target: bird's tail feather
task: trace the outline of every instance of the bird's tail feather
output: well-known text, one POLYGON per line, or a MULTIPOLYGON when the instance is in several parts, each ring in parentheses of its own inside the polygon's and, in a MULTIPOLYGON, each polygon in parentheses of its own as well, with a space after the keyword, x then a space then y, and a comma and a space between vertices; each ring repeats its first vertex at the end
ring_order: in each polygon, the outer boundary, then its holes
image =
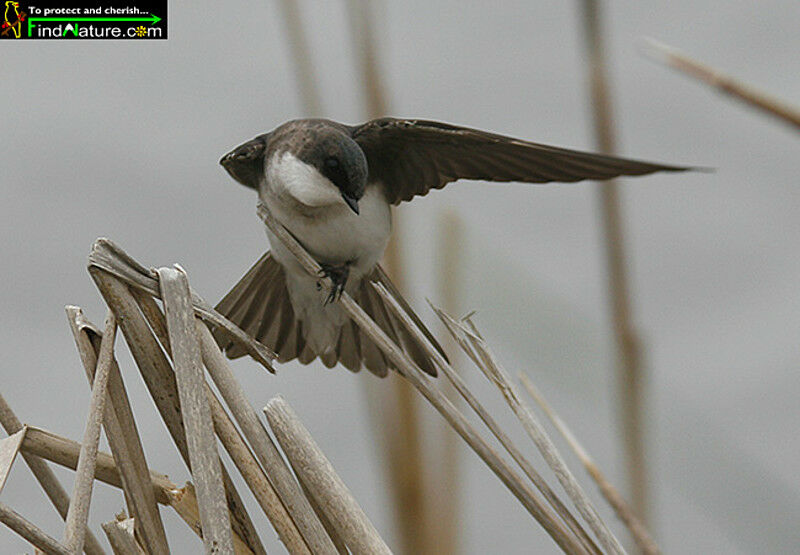
MULTIPOLYGON (((220 302, 216 309, 254 338, 274 351, 281 362, 297 359, 305 365, 318 357, 329 369, 339 363, 355 373, 363 366, 378 376, 385 377, 392 365, 378 347, 349 319, 339 330, 335 348, 321 353, 315 353, 305 339, 302 321, 296 318, 289 295, 283 268, 267 251, 220 302)), ((433 336, 403 299, 384 271, 379 266, 364 278, 353 296, 356 301, 390 338, 398 344, 422 370, 431 375, 436 376, 436 369, 426 351, 395 317, 370 282, 382 283, 398 301, 439 352, 444 352, 433 336)), ((237 358, 246 354, 245 350, 231 340, 222 331, 217 330, 214 337, 229 358, 237 358)))

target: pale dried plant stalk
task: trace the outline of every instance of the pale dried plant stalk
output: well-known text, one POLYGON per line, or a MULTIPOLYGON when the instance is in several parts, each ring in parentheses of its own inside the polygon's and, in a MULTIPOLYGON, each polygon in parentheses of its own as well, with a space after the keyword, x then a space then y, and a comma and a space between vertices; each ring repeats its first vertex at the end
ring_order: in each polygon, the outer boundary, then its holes
MULTIPOLYGON (((174 417, 180 411, 174 404, 177 392, 169 363, 144 319, 140 309, 155 323, 159 320, 151 303, 142 302, 142 309, 138 308, 136 301, 127 287, 115 278, 121 279, 129 286, 154 297, 160 297, 158 282, 151 272, 139 264, 108 239, 99 239, 94 245, 90 259, 90 271, 107 302, 127 315, 122 328, 143 376, 175 442, 186 461, 185 440, 182 436, 182 422, 174 417)), ((335 553, 335 547, 294 480, 251 405, 207 329, 199 334, 203 359, 214 381, 266 472, 269 479, 311 550, 320 553, 335 553)), ((267 369, 274 372, 265 353, 271 353, 267 348, 244 335, 241 330, 221 316, 200 297, 192 294, 192 304, 196 315, 213 323, 246 346, 251 355, 267 369)), ((241 502, 230 496, 235 490, 224 472, 230 510, 241 507, 241 502)), ((156 324, 154 328, 166 344, 164 327, 156 324)), ((250 521, 243 510, 240 519, 250 521)), ((244 528, 240 527, 237 533, 244 534, 244 528)))
POLYGON ((373 525, 305 427, 291 408, 282 398, 276 397, 271 400, 264 409, 272 431, 302 482, 345 544, 355 554, 391 554, 391 552, 373 525))
POLYGON ((297 0, 279 0, 279 5, 284 24, 282 26, 285 30, 293 59, 292 67, 294 68, 297 84, 305 113, 310 117, 317 117, 322 114, 321 97, 314 75, 311 56, 299 11, 299 6, 297 0))
POLYGON ((404 310, 399 303, 382 284, 374 284, 374 288, 384 299, 393 313, 426 349, 428 354, 447 378, 449 382, 479 417, 542 494, 551 506, 559 515, 582 544, 586 551, 590 553, 601 553, 594 542, 537 471, 501 428, 497 422, 469 389, 461 377, 444 358, 430 343, 419 328, 404 310))
POLYGON ((54 538, 50 536, 12 509, 3 503, 0 503, 0 521, 29 542, 37 548, 50 555, 73 555, 77 550, 67 548, 54 538))
MULTIPOLYGON (((68 494, 46 462, 39 457, 23 450, 22 455, 30 469, 61 517, 65 520, 69 507, 70 499, 68 494)), ((21 422, 0 393, 0 423, 9 435, 18 432, 23 427, 21 422)), ((93 533, 87 529, 85 536, 84 552, 88 555, 102 555, 104 551, 93 533)))
MULTIPOLYGON (((201 523, 199 506, 194 486, 191 482, 187 482, 182 488, 173 490, 169 492, 169 504, 196 535, 202 540, 203 535, 201 523)), ((233 534, 233 541, 234 551, 236 555, 249 555, 253 553, 252 549, 244 541, 238 534, 233 534)))
POLYGON ((197 328, 204 362, 214 382, 264 468, 268 477, 306 542, 313 553, 337 553, 336 548, 282 458, 277 448, 267 433, 255 410, 249 402, 243 389, 235 377, 207 327, 198 321, 197 328))
MULTIPOLYGON (((107 387, 108 398, 104 409, 103 424, 114 459, 120 471, 126 501, 135 524, 135 530, 143 545, 150 553, 168 552, 166 535, 150 482, 147 464, 137 428, 117 362, 112 358, 107 387)), ((68 306, 66 310, 69 322, 90 387, 93 383, 99 354, 102 343, 102 333, 88 321, 78 307, 68 306)))
POLYGON ((790 125, 800 131, 800 109, 741 82, 735 78, 717 70, 690 57, 677 49, 650 38, 644 38, 643 43, 643 52, 651 59, 661 63, 708 84, 724 94, 729 95, 790 125))
MULTIPOLYGON (((109 307, 118 315, 121 329, 141 375, 151 395, 173 441, 187 467, 191 468, 183 423, 180 414, 179 396, 174 374, 170 365, 126 285, 115 276, 121 275, 133 284, 155 295, 159 295, 158 282, 151 274, 109 241, 99 240, 95 243, 90 259, 89 271, 109 307), (111 273, 101 268, 108 267, 119 274, 111 273)), ((222 473, 233 530, 255 554, 261 554, 265 552, 254 526, 244 507, 242 500, 223 464, 222 473)), ((192 303, 195 311, 207 312, 203 301, 193 298, 192 303)), ((262 359, 263 347, 254 346, 251 352, 262 359)))
MULTIPOLYGON (((76 470, 81 444, 76 441, 64 437, 44 429, 29 425, 22 446, 22 453, 40 458, 51 462, 63 467, 76 470)), ((95 468, 94 479, 115 487, 122 489, 123 485, 120 471, 112 455, 102 451, 98 451, 95 468)), ((159 504, 169 504, 169 491, 178 487, 164 475, 153 470, 149 470, 149 481, 153 491, 153 495, 159 504)))
MULTIPOLYGON (((565 551, 573 553, 584 553, 585 549, 574 535, 562 525, 558 518, 547 506, 542 504, 527 484, 509 465, 481 436, 444 394, 433 386, 430 380, 398 346, 391 341, 383 331, 345 291, 339 301, 340 305, 352 319, 386 355, 393 364, 447 420, 450 424, 495 473, 558 544, 565 551)), ((320 266, 305 250, 290 233, 273 218, 266 206, 259 203, 258 214, 273 233, 297 259, 307 272, 318 277, 320 266)))
POLYGON ((12 468, 14 462, 20 451, 22 443, 26 434, 27 429, 25 427, 6 438, 0 441, 0 493, 1 493, 12 468))
MULTIPOLYGON (((368 399, 369 421, 383 457, 382 464, 388 479, 400 548, 405 553, 429 553, 435 551, 441 555, 452 554, 456 528, 450 516, 458 513, 453 506, 443 514, 434 514, 434 505, 437 500, 445 503, 454 501, 455 488, 447 488, 454 485, 445 480, 435 480, 425 472, 426 468, 447 468, 453 470, 445 461, 431 460, 431 451, 425 451, 423 417, 418 400, 410 383, 391 373, 380 386, 372 380, 364 380, 365 393, 368 399), (390 404, 393 410, 383 410, 390 404)), ((347 5, 354 54, 361 73, 360 81, 366 106, 367 118, 372 119, 389 115, 389 99, 386 93, 385 78, 378 54, 378 31, 375 9, 381 7, 373 0, 348 0, 347 5)), ((406 277, 404 269, 402 246, 402 217, 397 209, 392 208, 392 233, 385 249, 382 263, 387 273, 399 289, 403 290, 406 277)))
MULTIPOLYGON (((612 330, 616 351, 616 373, 620 419, 627 476, 636 509, 646 520, 649 503, 644 434, 646 394, 642 347, 632 316, 632 302, 629 290, 628 267, 624 224, 617 180, 611 179, 598 184, 599 204, 603 229, 603 247, 605 251, 608 295, 611 311, 612 330)), ((608 76, 604 38, 602 31, 602 16, 600 0, 582 0, 582 19, 585 41, 594 133, 599 152, 612 155, 616 154, 616 139, 611 90, 608 76)))
POLYGON ((205 383, 199 346, 195 332, 194 317, 186 274, 179 268, 160 268, 158 272, 175 370, 175 377, 180 398, 181 410, 191 468, 197 490, 204 541, 207 553, 233 553, 233 540, 226 506, 224 486, 222 479, 221 464, 217 451, 210 408, 204 387, 205 383))
MULTIPOLYGON (((148 552, 143 549, 137 542, 134 533, 135 526, 134 518, 129 518, 125 519, 116 519, 102 524, 101 526, 107 537, 111 545, 115 555, 147 555, 148 552)), ((149 553, 158 553, 150 551, 149 553)))
POLYGON ((584 466, 587 472, 598 486, 603 496, 629 530, 638 547, 647 555, 657 555, 660 551, 655 541, 647 529, 617 490, 599 469, 584 447, 580 443, 563 420, 557 414, 527 376, 520 372, 519 378, 525 389, 536 402, 565 440, 584 466))
POLYGON ((94 478, 94 474, 106 397, 106 388, 111 369, 117 325, 116 316, 109 310, 106 320, 92 391, 87 421, 77 467, 71 503, 67 515, 64 536, 64 544, 70 552, 77 553, 83 551, 83 547, 94 478))
POLYGON ((609 553, 625 553, 624 548, 603 521, 593 504, 577 481, 553 442, 532 411, 522 399, 508 375, 470 320, 459 322, 438 309, 434 310, 457 341, 461 344, 467 344, 477 356, 476 363, 487 378, 496 385, 547 463, 553 470, 559 482, 579 512, 597 537, 602 547, 609 553))

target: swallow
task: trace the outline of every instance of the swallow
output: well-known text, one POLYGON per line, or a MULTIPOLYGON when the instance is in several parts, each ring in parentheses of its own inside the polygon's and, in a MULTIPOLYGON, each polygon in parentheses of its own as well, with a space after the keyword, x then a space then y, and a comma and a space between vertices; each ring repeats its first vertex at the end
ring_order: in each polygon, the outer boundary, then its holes
MULTIPOLYGON (((391 207, 459 180, 538 183, 603 180, 621 176, 636 176, 659 172, 680 172, 691 168, 621 158, 546 145, 440 122, 386 117, 353 126, 322 119, 292 120, 235 148, 220 160, 222 167, 239 183, 256 191, 271 213, 316 259, 333 284, 329 292, 321 289, 318 276, 309 275, 276 237, 267 229, 270 248, 215 308, 277 354, 280 362, 297 359, 305 365, 318 357, 329 369, 340 363, 353 372, 365 367, 377 376, 385 376, 392 365, 374 343, 353 323, 335 301, 345 290, 424 371, 435 376, 437 371, 422 345, 399 323, 369 282, 380 282, 398 297, 397 290, 379 264, 391 233, 391 207)), ((247 354, 228 338, 218 334, 217 340, 231 359, 247 354)), ((436 349, 442 349, 417 316, 413 318, 436 349)))

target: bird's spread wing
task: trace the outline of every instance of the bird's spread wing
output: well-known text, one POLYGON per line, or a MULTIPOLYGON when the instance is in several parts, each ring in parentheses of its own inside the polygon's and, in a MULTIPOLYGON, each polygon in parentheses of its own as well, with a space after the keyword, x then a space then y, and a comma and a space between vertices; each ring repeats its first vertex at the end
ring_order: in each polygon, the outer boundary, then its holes
POLYGON ((220 163, 231 176, 239 183, 253 189, 258 190, 260 180, 264 170, 264 157, 270 133, 259 136, 249 141, 244 143, 221 158, 220 163))
POLYGON ((606 179, 622 175, 641 175, 659 171, 683 171, 691 168, 658 164, 572 150, 534 143, 477 130, 432 121, 386 118, 381 118, 351 128, 352 136, 365 152, 368 163, 370 180, 382 182, 388 200, 393 204, 411 200, 415 195, 425 195, 433 188, 441 188, 449 182, 465 179, 508 182, 513 181, 539 183, 558 181, 573 182, 588 179, 606 179))

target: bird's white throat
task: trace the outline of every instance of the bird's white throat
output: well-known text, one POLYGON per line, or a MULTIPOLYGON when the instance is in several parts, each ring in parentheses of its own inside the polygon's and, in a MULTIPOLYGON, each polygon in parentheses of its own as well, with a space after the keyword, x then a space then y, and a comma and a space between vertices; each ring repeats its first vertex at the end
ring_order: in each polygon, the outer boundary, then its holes
POLYGON ((266 169, 266 178, 270 187, 276 193, 280 196, 287 194, 304 205, 312 207, 319 207, 337 204, 344 204, 341 193, 337 187, 314 167, 302 161, 289 152, 275 153, 268 162, 266 169))

